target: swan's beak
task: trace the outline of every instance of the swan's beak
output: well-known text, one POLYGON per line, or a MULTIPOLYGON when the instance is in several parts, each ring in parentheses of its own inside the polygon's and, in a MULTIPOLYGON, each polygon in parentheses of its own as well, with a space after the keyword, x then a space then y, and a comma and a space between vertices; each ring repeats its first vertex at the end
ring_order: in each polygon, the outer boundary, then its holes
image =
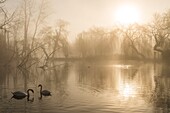
POLYGON ((32 91, 33 94, 34 92, 34 90, 30 90, 32 91))

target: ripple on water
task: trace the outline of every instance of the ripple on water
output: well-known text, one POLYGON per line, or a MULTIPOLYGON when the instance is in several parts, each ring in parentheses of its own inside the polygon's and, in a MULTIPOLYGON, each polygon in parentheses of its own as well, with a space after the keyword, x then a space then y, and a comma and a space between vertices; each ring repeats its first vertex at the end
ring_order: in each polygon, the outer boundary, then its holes
MULTIPOLYGON (((38 99, 39 95, 39 90, 35 91, 34 95, 34 102, 27 102, 26 98, 22 100, 17 100, 13 99, 9 101, 12 95, 10 91, 14 91, 14 89, 10 89, 2 88, 1 87, 7 87, 6 82, 9 78, 5 78, 3 82, 5 84, 0 85, 0 91, 2 91, 0 94, 0 113, 63 113, 147 113, 162 112, 164 108, 153 107, 155 104, 148 102, 151 97, 154 100, 162 101, 160 97, 157 100, 158 94, 166 93, 163 89, 170 89, 168 85, 169 83, 168 78, 163 79, 161 78, 157 78, 158 86, 155 82, 153 78, 154 72, 152 69, 154 69, 152 65, 137 66, 125 65, 120 65, 98 66, 94 65, 89 68, 85 69, 84 63, 81 64, 75 64, 78 66, 70 66, 69 69, 60 67, 62 71, 52 70, 44 72, 44 71, 39 73, 35 71, 34 76, 27 79, 28 87, 32 87, 31 81, 35 79, 37 83, 41 83, 44 84, 45 89, 49 89, 52 93, 52 97, 44 97, 40 100, 38 99), (158 88, 162 88, 161 91, 163 92, 155 92, 161 90, 158 88)), ((23 86, 20 84, 24 84, 24 78, 22 74, 17 77, 10 76, 9 82, 10 88, 14 88, 13 84, 15 84, 16 89, 21 88, 22 90, 23 86)), ((36 89, 37 85, 34 87, 35 90, 36 89)), ((160 103, 155 103, 156 104, 160 103)))

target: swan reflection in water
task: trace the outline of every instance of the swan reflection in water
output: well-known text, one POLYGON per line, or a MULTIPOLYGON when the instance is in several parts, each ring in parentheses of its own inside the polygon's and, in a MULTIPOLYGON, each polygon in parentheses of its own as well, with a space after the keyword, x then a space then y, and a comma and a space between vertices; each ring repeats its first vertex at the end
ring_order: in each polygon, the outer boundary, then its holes
POLYGON ((20 91, 10 92, 14 95, 10 98, 12 99, 13 98, 18 100, 25 99, 23 98, 27 97, 27 101, 29 101, 33 102, 34 100, 34 98, 30 99, 29 96, 30 98, 30 92, 29 94, 30 90, 33 94, 34 92, 34 90, 32 89, 28 89, 27 92, 22 92, 20 91))
POLYGON ((42 99, 42 96, 51 96, 51 92, 47 90, 42 90, 42 85, 40 84, 37 86, 40 87, 40 95, 39 99, 42 99))

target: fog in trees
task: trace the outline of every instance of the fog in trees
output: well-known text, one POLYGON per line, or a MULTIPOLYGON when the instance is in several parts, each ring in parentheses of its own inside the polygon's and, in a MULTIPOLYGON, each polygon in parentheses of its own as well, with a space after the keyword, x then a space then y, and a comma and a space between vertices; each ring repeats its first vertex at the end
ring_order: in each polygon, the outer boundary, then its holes
MULTIPOLYGON (((46 110, 45 105, 48 109, 47 110, 63 112, 62 110, 79 112, 79 111, 83 112, 87 110, 92 110, 100 107, 99 111, 106 110, 106 111, 119 110, 125 111, 130 108, 134 107, 134 111, 138 110, 136 100, 141 100, 139 105, 140 111, 144 111, 154 107, 160 110, 165 110, 170 109, 170 90, 169 92, 170 84, 169 72, 170 66, 170 10, 166 10, 161 13, 156 13, 152 15, 152 19, 148 22, 144 23, 139 23, 135 22, 127 24, 115 23, 110 24, 110 26, 104 26, 90 25, 90 27, 86 29, 80 30, 76 34, 72 26, 71 19, 61 18, 50 9, 50 5, 51 0, 21 0, 17 3, 17 7, 13 9, 7 7, 7 0, 0 0, 0 90, 0 99, 2 100, 0 103, 3 107, 0 106, 0 113, 2 108, 3 110, 14 109, 22 104, 17 101, 11 101, 12 99, 8 103, 7 98, 13 94, 11 90, 16 90, 21 89, 26 91, 30 88, 34 89, 33 99, 28 99, 29 103, 24 103, 25 108, 18 108, 17 110, 23 109, 27 112, 33 109, 26 109, 29 108, 39 108, 34 111, 43 112, 46 110), (43 97, 41 91, 37 91, 38 84, 42 84, 44 89, 46 88, 52 92, 51 97, 43 97), (51 15, 55 15, 57 19, 53 21, 51 15), (36 104, 33 103, 34 100, 36 104)), ((77 21, 78 26, 84 25, 83 22, 79 25, 77 21)))
MULTIPOLYGON (((59 59, 123 59, 139 59, 143 60, 148 59, 160 59, 167 60, 170 54, 169 47, 170 49, 169 42, 170 14, 169 10, 163 13, 153 15, 153 19, 150 23, 146 24, 139 24, 135 23, 127 26, 121 25, 114 25, 111 27, 92 27, 77 34, 73 43, 69 43, 69 33, 72 32, 68 30, 69 22, 61 19, 55 21, 56 25, 53 27, 48 24, 47 18, 50 14, 47 8, 49 1, 43 0, 38 3, 34 0, 23 0, 20 6, 14 11, 9 13, 7 8, 1 6, 1 13, 0 11, 1 19, 0 29, 1 31, 0 36, 1 38, 0 51, 2 55, 0 57, 1 61, 3 61, 2 65, 9 65, 12 63, 19 67, 23 67, 27 68, 33 66, 31 65, 47 66, 50 60, 59 59)), ((2 1, 1 4, 5 4, 6 1, 2 1)))

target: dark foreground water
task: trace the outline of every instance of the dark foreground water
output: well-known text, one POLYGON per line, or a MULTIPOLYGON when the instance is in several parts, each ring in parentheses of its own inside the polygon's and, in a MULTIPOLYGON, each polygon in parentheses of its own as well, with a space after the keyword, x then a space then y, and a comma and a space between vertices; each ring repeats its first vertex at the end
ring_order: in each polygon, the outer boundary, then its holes
POLYGON ((74 62, 63 64, 65 65, 56 66, 55 63, 48 69, 44 71, 44 70, 35 67, 30 70, 20 70, 13 68, 8 68, 0 67, 0 113, 87 113, 131 113, 166 113, 170 112, 170 70, 167 65, 159 64, 147 63, 127 61, 126 62, 118 61, 110 61, 108 62, 74 62), (12 95, 11 92, 19 90, 21 91, 25 91, 29 88, 32 88, 35 93, 30 95, 29 101, 25 98, 21 100, 11 99, 12 95), (40 97, 39 88, 37 87, 40 82, 43 86, 43 89, 47 89, 52 92, 52 96, 39 98, 40 97))

